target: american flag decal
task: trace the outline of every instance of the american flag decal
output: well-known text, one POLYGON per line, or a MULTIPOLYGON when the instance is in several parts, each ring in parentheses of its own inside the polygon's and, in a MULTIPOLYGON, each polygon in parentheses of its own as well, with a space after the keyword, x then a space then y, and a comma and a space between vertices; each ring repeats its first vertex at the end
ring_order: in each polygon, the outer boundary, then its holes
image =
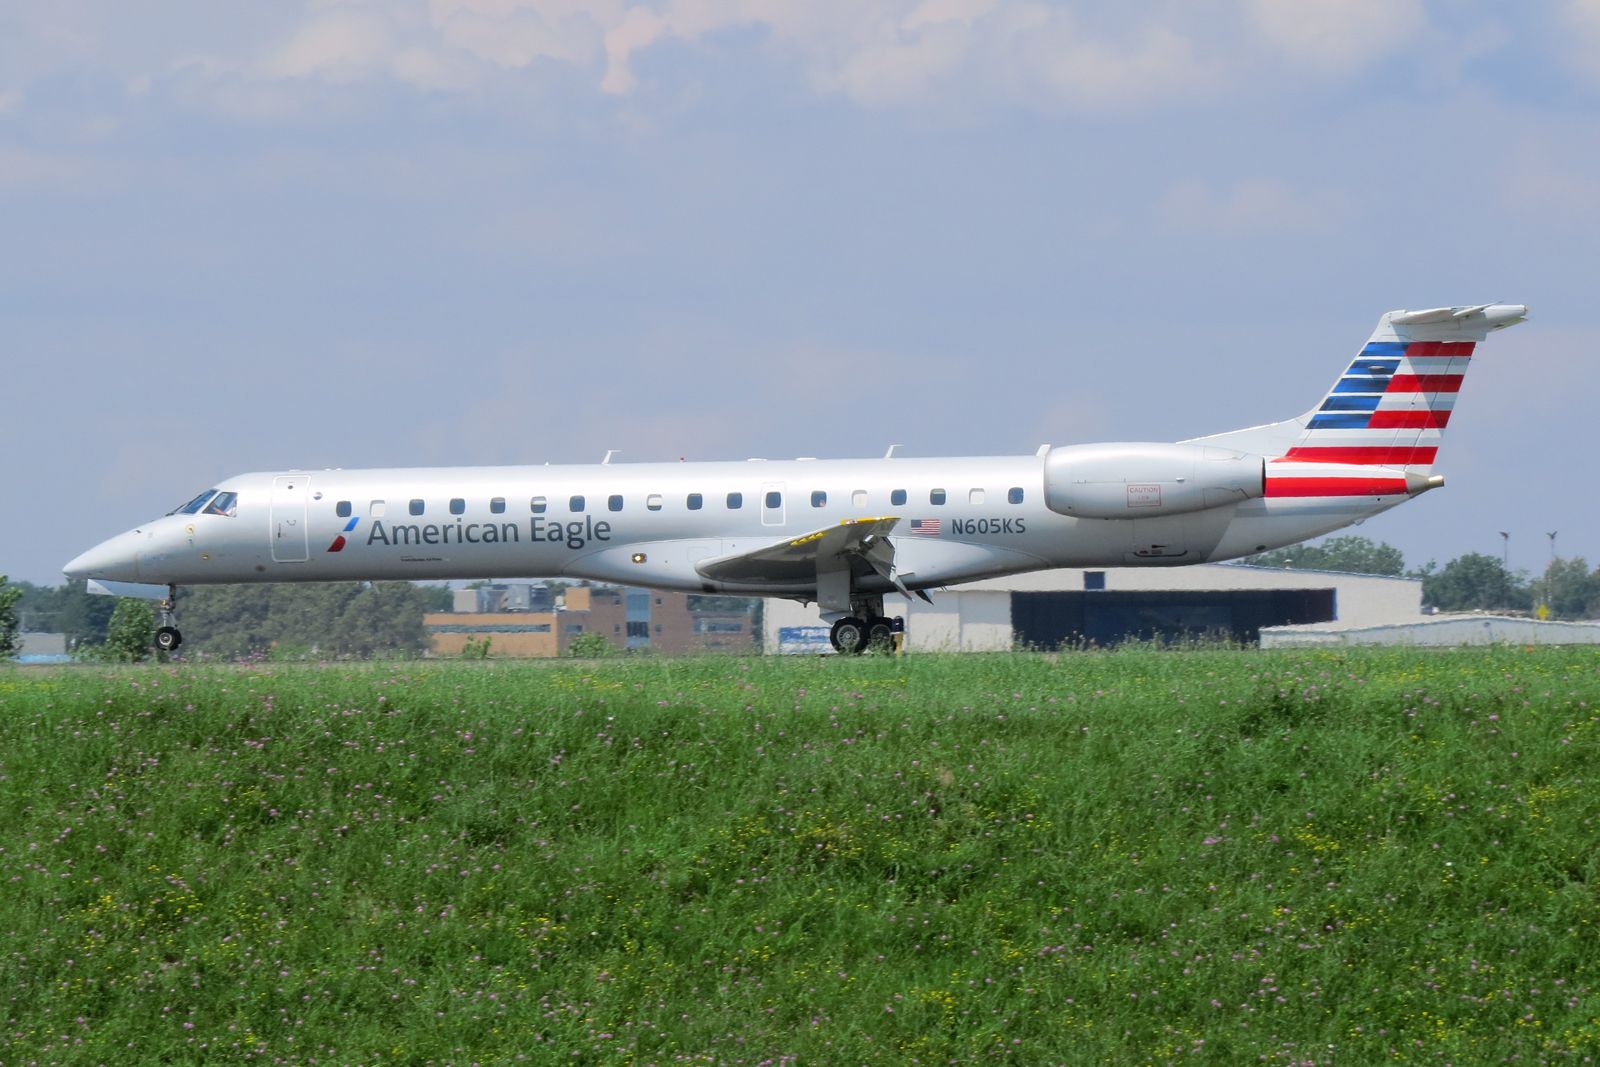
POLYGON ((941 520, 935 519, 912 519, 909 524, 909 534, 925 536, 938 536, 941 532, 941 520))

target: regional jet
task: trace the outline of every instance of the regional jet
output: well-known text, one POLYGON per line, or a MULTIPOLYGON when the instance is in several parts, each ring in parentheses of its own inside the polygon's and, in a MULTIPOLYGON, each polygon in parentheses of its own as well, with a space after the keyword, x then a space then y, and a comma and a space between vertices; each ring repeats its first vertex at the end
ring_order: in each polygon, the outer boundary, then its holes
POLYGON ((158 646, 171 651, 182 642, 170 610, 179 585, 354 580, 561 577, 701 593, 784 597, 818 604, 835 650, 854 654, 890 641, 885 596, 922 596, 951 584, 1057 567, 1175 566, 1232 559, 1295 543, 1356 523, 1443 484, 1433 465, 1476 345, 1491 332, 1525 321, 1524 305, 1489 304, 1389 312, 1318 405, 1297 418, 1174 443, 1115 443, 1045 446, 1029 456, 872 459, 612 464, 536 466, 271 471, 230 477, 170 513, 93 547, 67 564, 65 574, 98 588, 162 601, 158 646))

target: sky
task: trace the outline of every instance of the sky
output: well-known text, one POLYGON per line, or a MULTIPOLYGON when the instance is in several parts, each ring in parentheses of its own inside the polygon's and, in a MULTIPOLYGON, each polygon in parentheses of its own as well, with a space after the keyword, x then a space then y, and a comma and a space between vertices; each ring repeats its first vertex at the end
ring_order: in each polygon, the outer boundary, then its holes
POLYGON ((1401 547, 1411 565, 1507 547, 1513 567, 1541 572, 1551 549, 1600 564, 1600 506, 1592 463, 1600 224, 1600 0, 1156 0, 1135 4, 1019 0, 204 0, 7 0, 0 21, 0 574, 55 585, 66 559, 238 472, 289 468, 572 462, 803 456, 1008 454, 1095 440, 1176 440, 1298 415, 1317 403, 1387 309, 1526 302, 1532 317, 1481 347, 1437 462, 1449 484, 1353 531, 1401 547))

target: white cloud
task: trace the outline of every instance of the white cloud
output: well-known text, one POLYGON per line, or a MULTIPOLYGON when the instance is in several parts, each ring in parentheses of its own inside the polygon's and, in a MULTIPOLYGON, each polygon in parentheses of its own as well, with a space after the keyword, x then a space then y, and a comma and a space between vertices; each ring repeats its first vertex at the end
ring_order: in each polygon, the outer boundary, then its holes
POLYGON ((240 77, 342 83, 366 79, 393 79, 429 90, 473 89, 497 72, 548 62, 578 69, 603 93, 620 96, 639 91, 639 56, 670 40, 695 46, 736 30, 757 30, 742 47, 762 49, 778 64, 797 70, 816 91, 876 107, 1006 102, 1040 109, 1109 112, 1148 108, 1238 86, 1240 43, 1260 39, 1271 50, 1343 69, 1384 52, 1420 24, 1420 0, 1307 0, 1312 15, 1298 21, 1272 0, 1251 0, 1253 6, 1218 9, 1171 1, 1109 9, 1085 1, 1046 3, 1035 0, 657 0, 647 3, 599 0, 310 0, 279 41, 254 57, 213 55, 210 62, 240 77))
POLYGON ((1234 236, 1282 235, 1327 233, 1336 229, 1353 215, 1353 207, 1345 194, 1330 190, 1302 192, 1277 178, 1256 176, 1241 179, 1228 188, 1217 190, 1198 180, 1183 181, 1166 190, 1157 205, 1157 216, 1174 229, 1234 236))
MULTIPOLYGON (((95 0, 73 0, 70 14, 56 14, 47 0, 22 0, 21 41, 0 42, 0 67, 13 71, 11 91, 27 92, 32 81, 67 69, 113 71, 128 85, 162 83, 179 66, 193 73, 195 55, 214 82, 307 83, 307 109, 319 111, 331 85, 393 81, 432 92, 477 91, 509 72, 551 65, 574 71, 597 92, 619 97, 641 92, 641 58, 668 43, 756 50, 775 69, 792 72, 815 91, 872 107, 970 108, 1000 105, 1098 114, 1145 110, 1206 98, 1263 92, 1307 78, 1346 77, 1416 42, 1429 28, 1425 0, 1148 0, 1143 4, 1109 5, 1086 0, 310 0, 251 8, 247 19, 206 18, 204 0, 181 0, 182 13, 136 19, 95 0)), ((1592 72, 1600 73, 1600 0, 1563 0, 1592 72)), ((249 110, 270 111, 236 88, 249 110)))
POLYGON ((1565 21, 1572 33, 1567 52, 1571 65, 1582 75, 1591 80, 1600 81, 1600 0, 1566 0, 1564 9, 1565 21))
POLYGON ((296 31, 288 42, 265 62, 264 69, 271 76, 286 78, 321 77, 333 80, 353 80, 385 67, 397 44, 386 20, 372 12, 344 9, 316 15, 296 31))
POLYGON ((1255 27, 1269 45, 1293 62, 1339 72, 1357 69, 1410 41, 1423 27, 1426 21, 1422 0, 1251 0, 1250 11, 1255 27))

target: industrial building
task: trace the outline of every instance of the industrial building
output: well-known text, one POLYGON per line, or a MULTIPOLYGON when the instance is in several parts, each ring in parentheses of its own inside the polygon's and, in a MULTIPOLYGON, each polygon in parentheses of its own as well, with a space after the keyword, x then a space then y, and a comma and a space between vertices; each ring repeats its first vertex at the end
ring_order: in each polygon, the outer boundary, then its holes
POLYGON ((1430 647, 1455 647, 1465 645, 1511 644, 1518 645, 1600 645, 1600 622, 1544 621, 1525 617, 1472 613, 1452 613, 1385 625, 1353 627, 1330 626, 1326 624, 1280 627, 1261 633, 1261 645, 1270 648, 1375 645, 1430 647))
MULTIPOLYGON (((1342 628, 1371 627, 1413 622, 1421 618, 1421 583, 1415 579, 1226 564, 1173 568, 1055 569, 959 585, 932 594, 932 603, 901 600, 890 612, 904 617, 908 651, 973 651, 1113 645, 1132 639, 1173 641, 1207 636, 1255 644, 1266 627, 1330 623, 1342 628)), ((828 651, 827 631, 814 606, 773 600, 765 611, 764 644, 768 650, 784 652, 828 651)))

